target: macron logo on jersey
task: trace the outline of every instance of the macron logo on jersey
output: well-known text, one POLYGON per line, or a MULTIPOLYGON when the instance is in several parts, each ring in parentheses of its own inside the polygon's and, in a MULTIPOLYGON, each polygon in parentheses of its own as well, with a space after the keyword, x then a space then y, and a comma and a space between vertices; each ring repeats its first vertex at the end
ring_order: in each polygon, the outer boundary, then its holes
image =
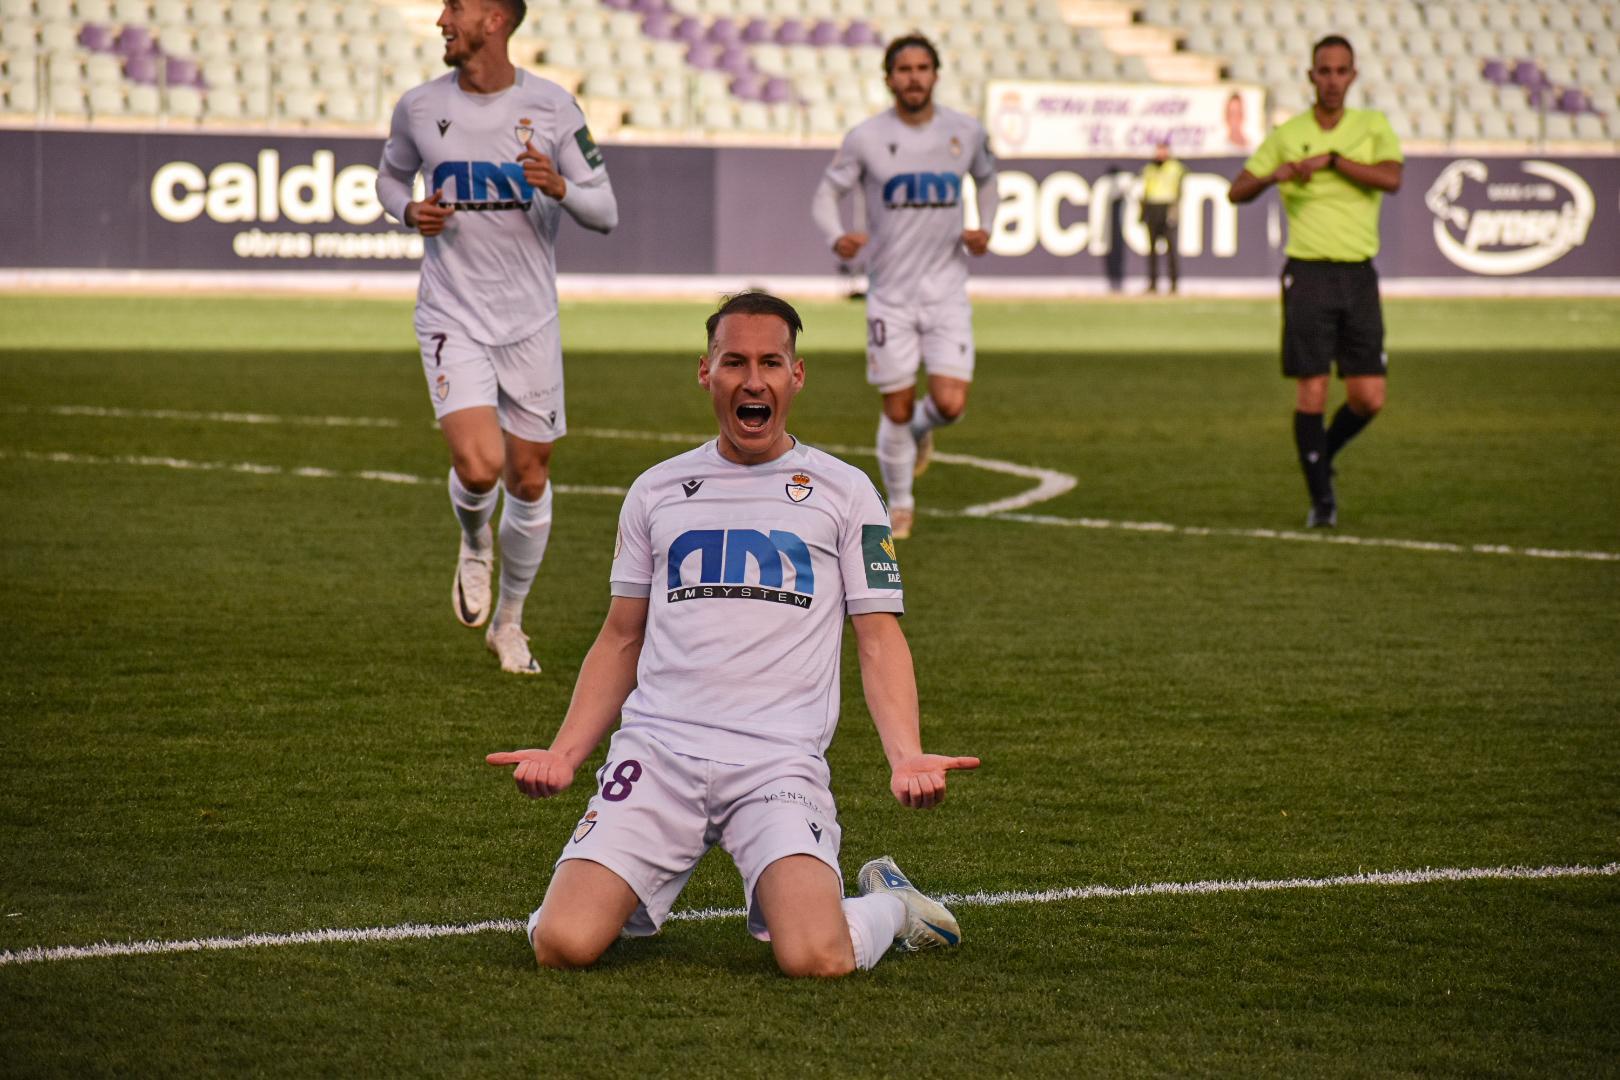
POLYGON ((772 529, 768 534, 754 529, 690 530, 677 537, 668 550, 668 603, 702 599, 748 599, 787 604, 806 610, 811 606, 814 590, 814 572, 808 546, 796 533, 772 529), (684 569, 693 556, 697 556, 698 581, 689 584, 684 569), (784 586, 784 567, 792 569, 793 589, 784 586))
POLYGON ((485 211, 502 210, 528 210, 532 203, 534 189, 525 179, 521 165, 516 162, 493 163, 445 161, 440 163, 433 172, 431 190, 445 191, 445 204, 457 210, 485 211))
POLYGON ((961 177, 951 173, 920 172, 899 174, 889 179, 884 185, 882 194, 885 206, 890 209, 913 208, 947 208, 959 205, 961 192, 961 177))

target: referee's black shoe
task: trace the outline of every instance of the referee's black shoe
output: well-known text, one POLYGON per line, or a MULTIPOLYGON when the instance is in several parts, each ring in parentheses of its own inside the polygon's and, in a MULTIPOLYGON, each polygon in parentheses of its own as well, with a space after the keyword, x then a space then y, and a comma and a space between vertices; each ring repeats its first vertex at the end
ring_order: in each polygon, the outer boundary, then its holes
POLYGON ((1331 528, 1336 527, 1336 502, 1330 499, 1313 503, 1308 516, 1307 523, 1307 528, 1331 528))

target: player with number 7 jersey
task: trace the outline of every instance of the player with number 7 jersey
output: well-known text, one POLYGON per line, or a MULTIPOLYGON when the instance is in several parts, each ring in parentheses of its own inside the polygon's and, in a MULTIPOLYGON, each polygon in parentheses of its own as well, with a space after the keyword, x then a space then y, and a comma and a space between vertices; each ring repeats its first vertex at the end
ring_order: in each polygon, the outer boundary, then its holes
POLYGON ((888 858, 872 860, 857 875, 863 895, 844 899, 839 859, 842 836, 824 754, 839 718, 841 633, 847 617, 855 628, 867 702, 891 768, 891 791, 904 806, 929 809, 944 798, 947 770, 977 768, 979 759, 923 753, 912 659, 897 618, 903 611, 902 581, 883 502, 864 472, 787 434, 788 407, 804 383, 804 364, 794 353, 800 318, 790 305, 766 293, 744 293, 727 300, 708 322, 709 347, 699 363, 699 382, 710 394, 720 430, 716 439, 651 468, 633 483, 621 512, 606 621, 583 665, 569 710, 549 748, 490 754, 491 765, 515 765, 517 787, 532 798, 558 794, 617 722, 591 803, 566 842, 544 901, 529 921, 529 941, 541 966, 567 969, 592 964, 619 936, 657 933, 700 858, 715 844, 729 852, 742 877, 750 932, 771 943, 779 967, 790 976, 828 976, 871 967, 893 943, 904 949, 957 944, 961 931, 949 911, 917 890, 888 858))

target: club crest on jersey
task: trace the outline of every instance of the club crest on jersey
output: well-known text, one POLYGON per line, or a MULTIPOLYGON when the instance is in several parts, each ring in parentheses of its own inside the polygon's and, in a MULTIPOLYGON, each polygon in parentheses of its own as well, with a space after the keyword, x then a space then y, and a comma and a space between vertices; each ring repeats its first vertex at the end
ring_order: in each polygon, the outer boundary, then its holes
POLYGON ((573 835, 573 843, 579 843, 590 833, 597 823, 598 811, 590 810, 578 823, 573 835))
POLYGON ((527 118, 521 118, 513 130, 520 144, 526 146, 530 145, 534 134, 531 120, 527 118))
POLYGON ((949 141, 948 147, 950 155, 957 158, 962 154, 963 148, 961 141, 958 137, 952 136, 949 141))
POLYGON ((786 494, 793 503, 802 503, 810 496, 813 490, 810 477, 806 474, 796 473, 791 478, 791 482, 786 485, 786 494))
POLYGON ((446 400, 449 394, 450 386, 447 376, 440 374, 435 381, 434 390, 436 396, 441 402, 446 400))

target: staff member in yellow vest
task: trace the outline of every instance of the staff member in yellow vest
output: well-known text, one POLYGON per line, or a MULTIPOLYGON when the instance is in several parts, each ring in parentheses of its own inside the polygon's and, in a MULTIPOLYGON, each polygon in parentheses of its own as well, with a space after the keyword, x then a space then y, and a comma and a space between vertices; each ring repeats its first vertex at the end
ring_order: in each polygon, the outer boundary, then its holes
POLYGON ((1337 521, 1333 457, 1379 413, 1385 401, 1387 362, 1377 276, 1371 261, 1379 249, 1378 218, 1384 193, 1399 190, 1404 160, 1399 142, 1383 112, 1345 108, 1345 97, 1356 76, 1353 48, 1347 39, 1331 34, 1315 44, 1309 76, 1316 94, 1315 105, 1273 130, 1230 186, 1229 199, 1239 205, 1277 184, 1288 223, 1287 259, 1282 275, 1284 375, 1298 380, 1294 435, 1311 500, 1308 527, 1333 527, 1337 521), (1347 398, 1328 425, 1324 425, 1330 371, 1336 360, 1347 398))
POLYGON ((1178 289, 1178 259, 1175 230, 1177 226, 1182 183, 1187 169, 1172 156, 1169 140, 1164 140, 1157 144, 1154 160, 1148 163, 1142 172, 1142 218, 1149 235, 1148 264, 1148 293, 1156 293, 1158 278, 1158 252, 1160 241, 1164 240, 1168 258, 1169 289, 1172 294, 1178 289))

